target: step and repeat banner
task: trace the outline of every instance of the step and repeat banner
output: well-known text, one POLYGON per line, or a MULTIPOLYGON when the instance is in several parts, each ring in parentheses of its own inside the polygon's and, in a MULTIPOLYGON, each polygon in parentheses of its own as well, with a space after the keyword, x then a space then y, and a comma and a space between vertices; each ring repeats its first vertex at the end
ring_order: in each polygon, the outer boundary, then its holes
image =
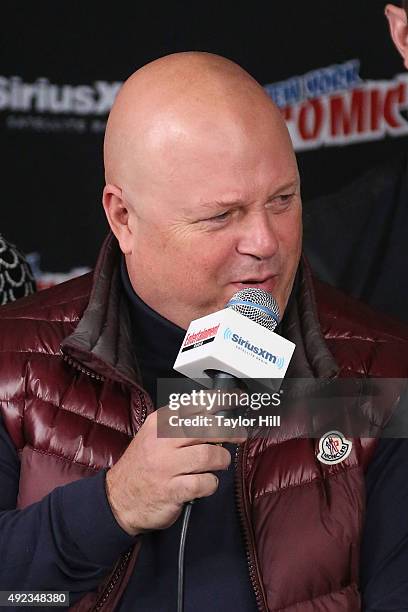
MULTIPOLYGON (((263 85, 284 115, 297 152, 303 183, 307 248, 319 274, 375 304, 381 291, 375 272, 367 263, 362 283, 358 260, 376 256, 376 271, 385 265, 376 249, 385 249, 384 236, 365 242, 357 237, 367 229, 366 209, 355 222, 353 187, 348 187, 371 172, 371 183, 380 176, 384 165, 396 158, 387 177, 370 195, 370 214, 378 215, 378 223, 392 225, 394 200, 401 202, 401 192, 391 193, 400 177, 395 167, 405 173, 404 153, 408 143, 408 76, 390 39, 382 0, 317 0, 276 3, 202 3, 170 2, 163 8, 146 2, 132 3, 117 2, 108 8, 97 2, 59 2, 19 3, 3 1, 0 28, 0 149, 2 176, 2 197, 0 233, 26 253, 41 287, 78 275, 93 266, 101 242, 107 231, 101 204, 103 181, 102 146, 106 119, 121 83, 138 67, 165 54, 178 51, 197 50, 219 53, 239 63, 263 85), (387 209, 376 204, 385 180, 387 188, 387 209), (343 203, 341 232, 333 210, 341 209, 343 203), (340 271, 336 265, 343 252, 344 264, 340 271), (322 226, 325 231, 327 244, 321 241, 322 226), (335 257, 323 257, 327 247, 335 257), (346 195, 336 195, 347 187, 346 195)), ((359 187, 359 203, 365 196, 364 181, 359 187)))

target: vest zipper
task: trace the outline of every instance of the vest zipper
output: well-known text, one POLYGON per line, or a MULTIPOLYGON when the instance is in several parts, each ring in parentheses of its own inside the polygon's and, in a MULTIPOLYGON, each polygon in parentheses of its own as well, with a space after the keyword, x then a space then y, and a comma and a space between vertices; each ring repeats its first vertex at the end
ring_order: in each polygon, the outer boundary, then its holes
POLYGON ((245 549, 248 565, 250 578, 254 592, 258 609, 262 612, 267 612, 268 608, 265 599, 255 557, 255 550, 252 535, 248 526, 250 521, 247 510, 247 504, 244 498, 244 492, 243 459, 244 451, 239 444, 237 445, 234 462, 235 466, 235 493, 237 509, 241 524, 244 540, 245 549))
POLYGON ((132 550, 129 550, 122 558, 117 569, 112 577, 111 581, 107 586, 102 594, 101 598, 97 601, 95 605, 92 609, 92 612, 98 612, 105 604, 128 563, 132 553, 132 550))
POLYGON ((82 373, 83 373, 92 378, 99 381, 102 381, 107 380, 102 375, 98 374, 91 370, 86 368, 78 362, 71 357, 64 353, 63 356, 63 360, 76 369, 82 373))
MULTIPOLYGON (((110 596, 115 586, 121 577, 127 566, 130 560, 133 551, 133 547, 129 551, 124 554, 121 560, 117 569, 114 573, 108 585, 107 585, 100 598, 96 603, 91 612, 99 612, 103 607, 106 603, 110 596)), ((143 392, 142 394, 141 392, 140 397, 142 405, 141 420, 141 424, 143 424, 146 418, 147 412, 147 406, 143 392)))
POLYGON ((141 393, 140 396, 141 401, 142 405, 141 420, 141 424, 143 424, 146 418, 147 412, 147 406, 144 393, 141 393))

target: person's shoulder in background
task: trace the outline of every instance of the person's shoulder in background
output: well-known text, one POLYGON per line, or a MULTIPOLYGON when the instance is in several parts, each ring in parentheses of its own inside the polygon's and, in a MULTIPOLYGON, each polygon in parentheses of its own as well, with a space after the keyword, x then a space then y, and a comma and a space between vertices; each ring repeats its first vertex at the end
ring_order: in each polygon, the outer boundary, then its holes
POLYGON ((19 249, 13 244, 9 242, 0 234, 0 305, 12 302, 22 297, 26 297, 36 291, 36 284, 30 267, 26 259, 19 249))
POLYGON ((404 153, 389 159, 373 168, 338 192, 306 202, 304 206, 304 250, 316 276, 322 280, 369 304, 380 311, 408 323, 408 284, 405 280, 408 255, 408 155, 404 153))

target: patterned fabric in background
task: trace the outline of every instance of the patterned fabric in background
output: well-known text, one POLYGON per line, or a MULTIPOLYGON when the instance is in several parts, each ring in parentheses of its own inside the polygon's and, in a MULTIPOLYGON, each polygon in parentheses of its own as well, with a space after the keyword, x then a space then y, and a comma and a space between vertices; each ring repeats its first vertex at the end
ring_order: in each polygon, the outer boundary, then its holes
POLYGON ((31 294, 36 291, 35 281, 29 265, 20 251, 12 244, 6 241, 0 233, 0 306, 6 303, 31 294))

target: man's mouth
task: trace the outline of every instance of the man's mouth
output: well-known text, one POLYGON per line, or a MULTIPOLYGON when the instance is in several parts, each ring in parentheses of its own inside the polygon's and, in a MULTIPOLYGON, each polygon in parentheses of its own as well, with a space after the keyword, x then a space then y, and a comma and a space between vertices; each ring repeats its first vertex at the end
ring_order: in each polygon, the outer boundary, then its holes
POLYGON ((276 287, 278 276, 276 275, 271 275, 269 276, 260 278, 254 277, 246 279, 241 281, 237 281, 232 283, 237 289, 237 290, 245 288, 259 288, 271 293, 276 287))

